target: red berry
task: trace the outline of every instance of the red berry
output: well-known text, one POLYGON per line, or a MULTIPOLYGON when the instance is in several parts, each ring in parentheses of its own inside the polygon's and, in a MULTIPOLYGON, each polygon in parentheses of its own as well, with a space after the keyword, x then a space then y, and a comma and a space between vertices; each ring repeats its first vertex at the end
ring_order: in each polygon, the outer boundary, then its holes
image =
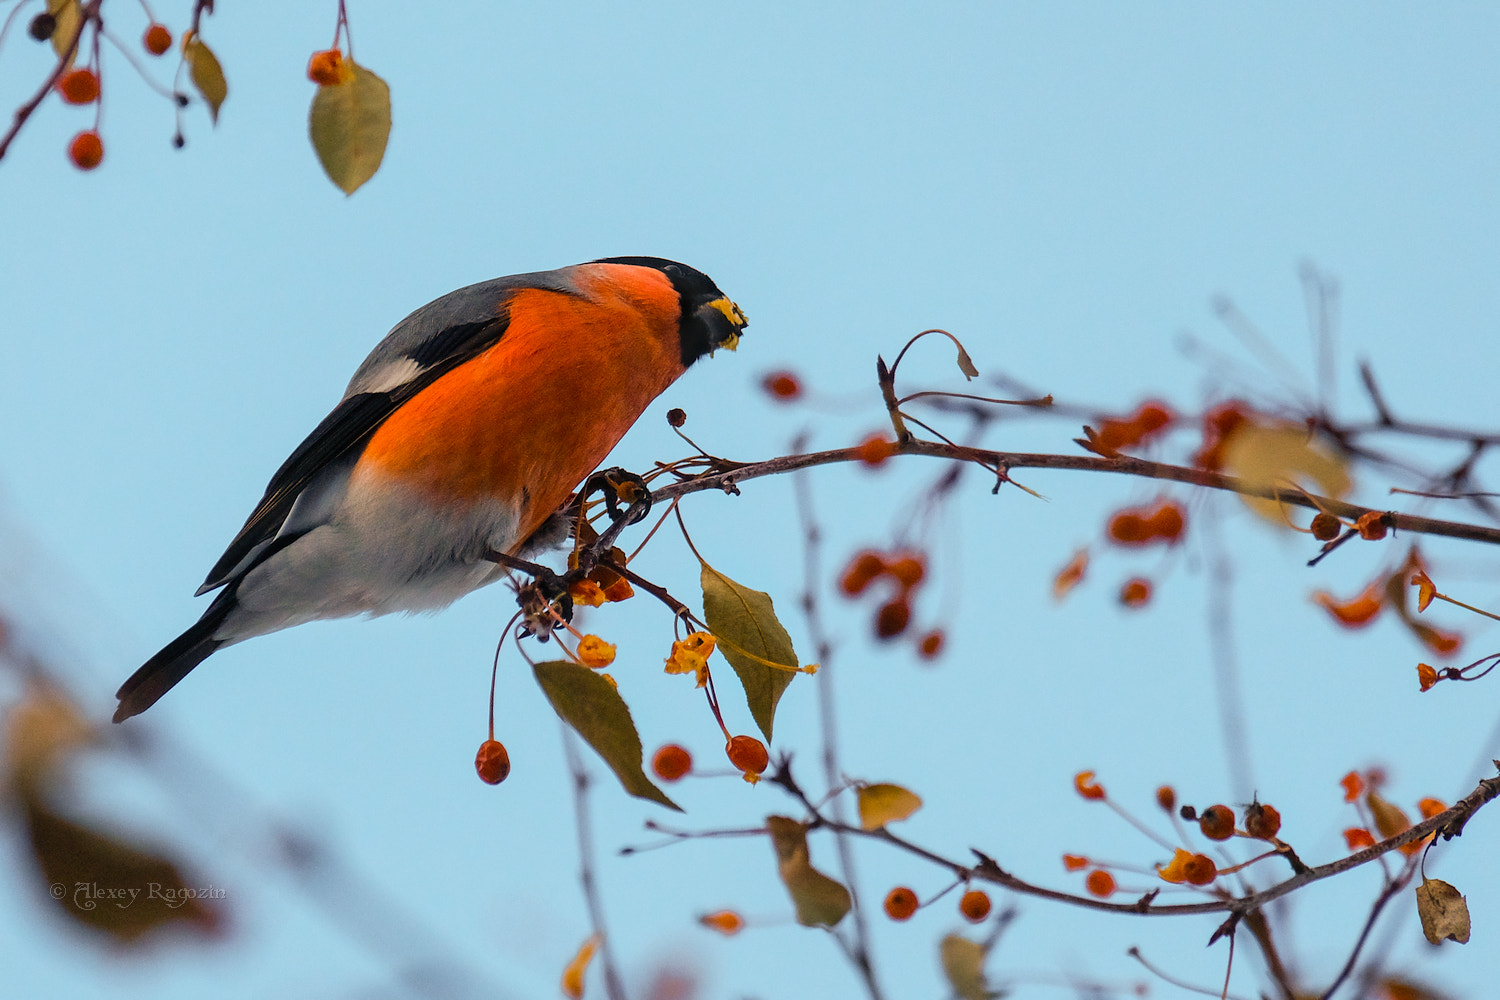
POLYGON ((959 906, 960 912, 965 919, 972 923, 977 923, 985 919, 991 911, 991 901, 989 896, 982 890, 975 889, 965 892, 960 901, 959 906))
POLYGON ((923 637, 920 641, 918 647, 919 656, 926 661, 936 658, 940 653, 943 647, 945 638, 942 630, 934 630, 923 637))
POLYGON ((99 97, 100 87, 97 75, 91 69, 84 68, 73 70, 63 75, 57 83, 57 88, 66 102, 76 105, 84 105, 92 103, 99 97))
POLYGON ((1101 898, 1106 898, 1114 893, 1116 889, 1116 881, 1109 872, 1102 869, 1096 869, 1087 876, 1085 884, 1088 891, 1092 894, 1101 898))
POLYGON ((899 598, 881 607, 877 615, 876 624, 877 635, 882 639, 891 639, 903 633, 910 622, 911 612, 910 606, 904 598, 899 598))
POLYGON ((1266 840, 1275 838, 1280 829, 1281 819, 1278 811, 1274 807, 1254 801, 1246 809, 1244 821, 1246 832, 1254 837, 1266 840))
POLYGON ((745 774, 758 776, 765 771, 769 764, 769 757, 767 749, 757 738, 747 735, 739 735, 730 739, 726 745, 726 753, 731 763, 745 774))
POLYGON ((866 550, 859 553, 850 563, 840 581, 840 588, 845 595, 852 597, 862 593, 874 579, 887 571, 886 561, 879 554, 871 550, 866 550))
POLYGON ((762 381, 762 388, 774 398, 784 401, 796 400, 802 394, 802 388, 799 380, 794 374, 788 371, 778 371, 765 376, 762 381))
POLYGON ((1151 598, 1152 590, 1150 581, 1140 577, 1136 577, 1127 581, 1122 587, 1119 598, 1122 605, 1131 608, 1138 608, 1146 605, 1151 598))
POLYGON ((80 133, 74 137, 69 148, 70 159, 81 170, 92 170, 101 163, 103 155, 102 141, 97 132, 91 130, 80 133))
POLYGON ((902 886, 898 886, 889 892, 884 902, 884 910, 892 920, 903 921, 910 919, 917 909, 919 904, 915 892, 909 888, 902 886))
POLYGON ((159 23, 153 23, 148 28, 143 37, 143 44, 145 49, 154 56, 160 56, 170 49, 172 42, 171 32, 163 25, 159 23))
POLYGON ((685 748, 675 744, 667 744, 658 749, 653 758, 652 767, 657 776, 666 781, 677 781, 692 770, 692 756, 685 748))
POLYGON ((476 770, 481 780, 493 785, 503 782, 510 773, 511 765, 507 750, 499 741, 491 739, 483 742, 476 756, 476 770))

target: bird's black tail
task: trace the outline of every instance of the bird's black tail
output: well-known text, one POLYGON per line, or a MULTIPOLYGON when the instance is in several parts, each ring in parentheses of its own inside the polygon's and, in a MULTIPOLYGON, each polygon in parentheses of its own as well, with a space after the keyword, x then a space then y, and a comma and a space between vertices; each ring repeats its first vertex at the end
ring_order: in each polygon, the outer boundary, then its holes
POLYGON ((116 693, 119 703, 112 721, 117 723, 144 712, 180 681, 195 667, 224 644, 225 640, 213 638, 213 634, 236 605, 235 589, 232 585, 219 595, 196 623, 151 658, 128 678, 116 693))

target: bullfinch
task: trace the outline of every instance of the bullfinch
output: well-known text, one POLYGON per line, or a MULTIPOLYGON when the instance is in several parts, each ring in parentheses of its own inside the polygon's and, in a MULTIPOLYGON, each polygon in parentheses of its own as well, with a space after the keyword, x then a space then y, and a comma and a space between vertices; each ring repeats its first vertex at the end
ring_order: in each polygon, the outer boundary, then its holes
POLYGON ((548 529, 577 485, 597 467, 650 403, 698 359, 720 348, 733 349, 748 321, 708 276, 691 267, 656 257, 613 257, 553 270, 496 278, 446 294, 402 319, 359 366, 339 403, 276 471, 263 496, 197 592, 219 591, 199 620, 139 668, 119 689, 115 723, 145 711, 216 649, 316 619, 440 609, 507 572, 486 553, 523 554, 566 534, 548 529))

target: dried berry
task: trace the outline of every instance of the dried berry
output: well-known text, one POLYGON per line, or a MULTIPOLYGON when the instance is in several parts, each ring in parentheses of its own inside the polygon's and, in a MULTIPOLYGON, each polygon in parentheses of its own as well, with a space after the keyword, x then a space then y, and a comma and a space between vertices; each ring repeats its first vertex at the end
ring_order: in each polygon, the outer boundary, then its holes
POLYGON ((1273 807, 1254 801, 1246 808, 1244 819, 1245 830, 1253 837, 1268 840, 1274 839, 1278 834, 1281 823, 1280 812, 1273 807))
POLYGON ((910 606, 904 598, 898 598, 882 606, 877 614, 876 623, 876 633, 882 639, 891 639, 903 633, 910 622, 911 612, 910 606))
POLYGON ((51 12, 43 12, 36 15, 29 24, 28 32, 32 38, 38 41, 45 41, 50 39, 56 28, 56 18, 51 12))
POLYGON ((1310 530, 1314 538, 1320 541, 1329 541, 1337 537, 1340 533, 1342 524, 1338 517, 1326 512, 1319 512, 1312 520, 1310 524, 1310 530))
POLYGON ((1213 805, 1204 810, 1199 819, 1200 829, 1205 836, 1212 840, 1225 840, 1233 836, 1235 825, 1235 817, 1233 811, 1226 805, 1213 805))

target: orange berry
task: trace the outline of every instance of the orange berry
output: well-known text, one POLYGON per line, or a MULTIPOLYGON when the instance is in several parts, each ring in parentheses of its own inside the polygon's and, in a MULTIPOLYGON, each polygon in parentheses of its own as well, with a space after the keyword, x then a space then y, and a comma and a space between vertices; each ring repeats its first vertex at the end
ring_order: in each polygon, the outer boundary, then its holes
POLYGON ((1329 541, 1339 536, 1343 523, 1335 515, 1325 512, 1320 512, 1311 520, 1310 529, 1315 539, 1322 541, 1329 541))
POLYGON ((653 757, 652 768, 655 774, 664 781, 672 782, 680 779, 692 770, 692 758, 690 752, 678 744, 667 744, 658 749, 653 757))
POLYGON ((962 916, 971 923, 977 923, 985 919, 991 911, 991 900, 987 893, 982 890, 974 889, 964 893, 960 900, 959 909, 962 916))
POLYGON ((1160 808, 1169 813, 1173 810, 1176 804, 1176 796, 1175 789, 1169 785, 1162 785, 1156 791, 1156 800, 1160 808))
POLYGON ((493 785, 503 782, 510 773, 511 765, 507 750, 499 741, 491 739, 482 743, 476 756, 475 766, 481 780, 493 785))
POLYGON ((1102 869, 1096 869, 1087 876, 1085 886, 1090 893, 1101 898, 1107 898, 1116 891, 1116 881, 1109 872, 1102 869))
POLYGON ((90 130, 76 134, 69 147, 69 157, 76 167, 85 171, 94 169, 101 163, 103 155, 102 141, 97 132, 90 130))
POLYGON ((1270 841, 1277 836, 1281 823, 1280 812, 1273 807, 1254 801, 1246 808, 1244 820, 1245 830, 1253 837, 1270 841))
POLYGON ((1108 523, 1107 531, 1111 540, 1121 545, 1140 545, 1146 543, 1151 536, 1147 521, 1134 511, 1124 510, 1113 515, 1108 523))
POLYGON ((840 581, 840 588, 846 596, 855 596, 863 592, 874 579, 887 571, 886 562, 880 554, 870 550, 865 550, 856 555, 849 565, 840 581))
POLYGON ((910 622, 911 612, 910 606, 904 598, 898 598, 881 607, 876 617, 876 633, 880 639, 891 639, 903 633, 910 622))
POLYGON ((1173 501, 1163 501, 1149 520, 1148 527, 1155 536, 1174 541, 1180 537, 1185 525, 1185 516, 1181 505, 1173 501))
POLYGON ((1212 840, 1226 840, 1234 834, 1235 820, 1233 810, 1224 805, 1213 805, 1204 810, 1199 819, 1200 829, 1205 836, 1212 840))
POLYGON ((729 910, 725 910, 699 917, 699 923, 704 926, 727 936, 732 936, 744 927, 744 920, 736 912, 729 910))
POLYGON ((770 395, 778 400, 789 401, 797 399, 802 394, 802 388, 799 380, 794 374, 788 371, 778 371, 765 376, 762 381, 762 388, 770 395))
POLYGON ((1120 603, 1129 608, 1137 608, 1146 605, 1151 598, 1152 588, 1150 581, 1140 577, 1133 577, 1122 586, 1119 597, 1120 603))
POLYGON ((918 556, 909 555, 898 559, 889 565, 888 571, 904 589, 909 590, 921 582, 925 574, 925 566, 923 560, 918 556))
POLYGON ((867 437, 857 446, 856 453, 860 461, 868 467, 874 468, 882 465, 897 452, 896 444, 882 434, 876 433, 867 437))
POLYGON ((898 886, 890 891, 884 901, 884 908, 886 913, 892 920, 901 921, 907 921, 916 911, 919 904, 918 899, 914 891, 904 886, 898 886))
POLYGON ((943 647, 945 639, 944 633, 940 630, 934 630, 923 636, 918 645, 918 652, 920 657, 925 660, 935 659, 940 653, 943 647))
POLYGON ((313 82, 323 86, 332 86, 341 83, 349 71, 344 65, 342 53, 337 49, 330 49, 314 53, 310 58, 307 69, 308 78, 313 82))
POLYGON ((1388 528, 1387 514, 1382 512, 1368 511, 1357 519, 1355 526, 1362 538, 1366 540, 1380 540, 1386 536, 1388 528))
POLYGON ((159 23, 153 23, 148 28, 143 37, 144 49, 154 56, 161 56, 171 47, 172 39, 171 33, 167 27, 159 23))
POLYGON ((59 80, 56 87, 66 102, 75 105, 84 105, 92 103, 99 97, 100 90, 99 79, 92 69, 82 68, 65 73, 59 80))
POLYGON ((1201 854, 1195 854, 1183 865, 1183 874, 1189 883, 1200 886, 1210 884, 1217 876, 1218 872, 1215 864, 1211 858, 1201 854))
POLYGON ((765 771, 769 764, 769 754, 763 743, 753 736, 745 735, 738 735, 729 740, 726 746, 726 753, 731 763, 751 780, 758 780, 758 776, 765 771))

